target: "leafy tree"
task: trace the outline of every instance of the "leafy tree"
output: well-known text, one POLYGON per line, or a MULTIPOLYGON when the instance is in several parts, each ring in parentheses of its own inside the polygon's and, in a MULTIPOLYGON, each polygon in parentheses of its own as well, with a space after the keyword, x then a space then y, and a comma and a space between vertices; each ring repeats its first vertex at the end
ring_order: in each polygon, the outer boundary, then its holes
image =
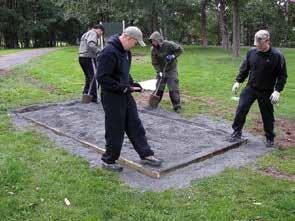
POLYGON ((277 46, 294 46, 295 38, 293 28, 294 24, 295 6, 290 0, 210 0, 149 0, 127 0, 123 1, 113 0, 0 0, 0 43, 7 47, 41 47, 55 46, 59 40, 74 44, 83 32, 99 22, 108 22, 125 20, 126 25, 137 25, 142 29, 145 37, 149 36, 152 31, 159 30, 165 38, 185 43, 197 42, 206 47, 208 44, 215 45, 222 45, 227 51, 232 43, 236 56, 238 55, 239 39, 242 45, 253 45, 253 34, 260 29, 267 29, 271 32, 272 45, 277 46))

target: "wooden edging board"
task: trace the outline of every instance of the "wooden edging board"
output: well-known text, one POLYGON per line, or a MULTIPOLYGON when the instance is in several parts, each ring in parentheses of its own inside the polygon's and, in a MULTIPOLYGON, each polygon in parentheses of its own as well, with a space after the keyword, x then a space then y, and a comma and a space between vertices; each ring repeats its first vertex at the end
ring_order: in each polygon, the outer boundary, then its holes
MULTIPOLYGON (((239 141, 241 142, 234 143, 221 149, 201 155, 197 155, 193 156, 188 159, 185 159, 179 163, 170 165, 168 167, 158 171, 154 170, 151 168, 146 168, 142 165, 133 161, 127 159, 122 157, 118 158, 118 162, 123 165, 139 172, 149 177, 158 179, 162 176, 170 172, 184 167, 189 165, 193 163, 200 162, 213 157, 220 154, 232 149, 237 148, 244 143, 248 143, 247 139, 239 141)), ((60 130, 34 119, 24 115, 19 115, 22 117, 36 124, 52 131, 58 135, 67 137, 74 140, 95 151, 100 154, 103 154, 105 151, 105 149, 97 146, 97 145, 88 142, 72 136, 67 134, 60 130)))
MULTIPOLYGON (((72 139, 84 145, 85 146, 89 147, 93 150, 100 154, 103 154, 105 151, 105 149, 99 147, 86 141, 76 138, 67 134, 56 128, 50 126, 34 119, 24 115, 21 116, 24 117, 24 118, 36 124, 52 131, 56 134, 58 135, 67 137, 72 139)), ((158 171, 154 171, 150 169, 148 169, 143 166, 142 165, 127 159, 120 157, 118 160, 119 163, 128 167, 144 174, 150 177, 158 179, 160 178, 160 174, 158 171)))

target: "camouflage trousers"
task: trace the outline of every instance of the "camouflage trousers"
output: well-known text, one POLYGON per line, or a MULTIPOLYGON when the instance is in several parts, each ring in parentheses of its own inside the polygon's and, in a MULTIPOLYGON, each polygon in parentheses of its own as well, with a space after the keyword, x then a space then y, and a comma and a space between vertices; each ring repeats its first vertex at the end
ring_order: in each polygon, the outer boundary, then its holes
POLYGON ((169 96, 172 103, 174 109, 180 108, 181 107, 180 100, 179 82, 178 78, 178 74, 177 70, 171 70, 164 73, 163 72, 162 78, 158 73, 157 76, 156 88, 157 92, 156 95, 160 97, 161 100, 166 86, 166 84, 167 84, 169 91, 169 96))

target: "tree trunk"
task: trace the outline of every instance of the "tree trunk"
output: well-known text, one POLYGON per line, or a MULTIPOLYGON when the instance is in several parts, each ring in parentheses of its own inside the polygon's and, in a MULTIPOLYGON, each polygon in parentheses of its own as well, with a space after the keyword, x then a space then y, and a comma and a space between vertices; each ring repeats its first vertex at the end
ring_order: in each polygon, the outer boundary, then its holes
POLYGON ((187 40, 185 38, 186 30, 183 28, 179 37, 178 42, 182 43, 185 42, 184 39, 187 40))
POLYGON ((30 46, 30 37, 28 33, 25 33, 24 36, 24 41, 23 39, 24 43, 24 48, 29 48, 30 46))
POLYGON ((229 50, 229 40, 228 25, 228 21, 226 11, 226 0, 215 0, 218 12, 219 19, 220 25, 220 29, 222 40, 222 46, 226 51, 229 50))
MULTIPOLYGON (((285 15, 285 28, 286 26, 285 30, 288 30, 288 27, 292 27, 290 23, 290 19, 289 6, 290 2, 288 0, 287 2, 286 0, 284 9, 285 15)), ((285 35, 284 42, 288 43, 286 42, 288 41, 290 34, 291 33, 287 31, 285 35)))
MULTIPOLYGON (((8 48, 17 48, 18 46, 18 38, 16 26, 16 17, 14 16, 10 16, 6 18, 6 21, 9 22, 9 26, 4 27, 2 31, 4 42, 5 47, 8 48)), ((1 6, 15 11, 17 6, 17 1, 15 0, 7 0, 3 2, 2 2, 1 6)))
POLYGON ((0 48, 4 47, 2 34, 0 31, 0 48))
POLYGON ((5 47, 8 48, 17 48, 18 46, 18 40, 17 33, 15 32, 10 32, 8 31, 3 33, 4 37, 5 47))
POLYGON ((208 41, 206 27, 206 8, 208 1, 209 0, 202 0, 201 3, 201 20, 200 18, 201 22, 201 44, 203 47, 207 47, 208 45, 208 41))
POLYGON ((240 55, 240 23, 239 21, 238 0, 233 0, 233 53, 235 57, 239 57, 240 55))
POLYGON ((152 10, 150 16, 150 26, 151 32, 153 32, 157 30, 158 30, 158 15, 157 8, 155 0, 152 4, 152 10))

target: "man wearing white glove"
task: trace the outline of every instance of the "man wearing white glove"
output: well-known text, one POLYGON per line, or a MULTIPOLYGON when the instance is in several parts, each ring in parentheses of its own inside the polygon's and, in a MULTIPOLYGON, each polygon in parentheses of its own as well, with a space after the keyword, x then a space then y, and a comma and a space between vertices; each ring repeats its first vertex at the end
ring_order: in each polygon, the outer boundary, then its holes
POLYGON ((232 88, 232 92, 236 94, 237 94, 238 90, 240 86, 240 83, 239 82, 235 82, 232 88))
POLYGON ((240 68, 240 71, 236 78, 236 82, 234 84, 232 89, 233 93, 237 93, 240 85, 248 76, 248 83, 241 93, 239 102, 232 127, 234 131, 228 141, 235 142, 241 139, 243 126, 245 125, 246 118, 251 106, 254 102, 257 99, 263 123, 266 139, 266 147, 273 147, 275 134, 274 131, 274 113, 273 105, 279 101, 280 93, 284 88, 287 78, 287 73, 285 59, 282 53, 276 49, 270 46, 270 36, 268 31, 264 30, 260 30, 255 34, 254 41, 255 48, 250 49, 247 54, 245 59, 240 68))
POLYGON ((280 94, 280 92, 276 91, 275 91, 271 94, 270 99, 270 100, 272 104, 276 104, 279 100, 280 94))

